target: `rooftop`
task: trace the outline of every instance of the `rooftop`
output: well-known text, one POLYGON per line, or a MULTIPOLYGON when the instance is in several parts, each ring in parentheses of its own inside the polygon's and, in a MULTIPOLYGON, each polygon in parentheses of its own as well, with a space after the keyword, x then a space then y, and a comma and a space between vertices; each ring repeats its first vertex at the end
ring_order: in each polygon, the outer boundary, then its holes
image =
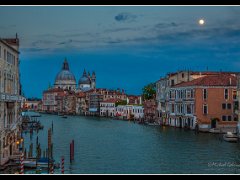
POLYGON ((174 86, 173 87, 173 88, 178 87, 197 86, 236 86, 237 83, 236 76, 232 75, 228 73, 219 73, 215 75, 206 76, 187 82, 183 82, 178 84, 174 86))

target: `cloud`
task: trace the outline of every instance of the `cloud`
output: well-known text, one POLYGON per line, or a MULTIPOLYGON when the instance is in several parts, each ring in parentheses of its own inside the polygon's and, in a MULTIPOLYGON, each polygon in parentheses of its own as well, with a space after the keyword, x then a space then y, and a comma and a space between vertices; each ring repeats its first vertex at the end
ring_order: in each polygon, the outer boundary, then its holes
MULTIPOLYGON (((185 47, 193 46, 197 47, 201 45, 207 46, 209 49, 217 44, 223 44, 225 47, 227 43, 231 44, 232 48, 235 47, 240 40, 240 33, 238 25, 226 26, 222 26, 222 24, 216 24, 216 25, 200 27, 196 25, 195 26, 184 23, 177 23, 173 21, 168 21, 162 22, 156 21, 155 23, 143 24, 133 24, 129 23, 123 24, 118 24, 112 27, 105 28, 96 30, 94 29, 88 32, 64 33, 53 34, 55 33, 44 34, 36 36, 36 40, 29 44, 28 48, 49 48, 49 51, 56 50, 56 51, 69 50, 77 50, 77 51, 85 49, 110 48, 114 48, 132 46, 138 47, 148 45, 155 47, 162 47, 172 45, 187 46, 185 47)), ((125 22, 131 21, 132 17, 137 18, 133 15, 128 13, 121 13, 116 16, 118 20, 116 21, 125 22)))
POLYGON ((115 16, 115 20, 119 22, 130 22, 135 21, 135 20, 137 17, 138 16, 128 13, 119 13, 119 14, 115 16))
POLYGON ((154 28, 158 29, 161 28, 167 28, 176 27, 179 25, 177 23, 173 22, 169 23, 159 23, 154 26, 154 28))

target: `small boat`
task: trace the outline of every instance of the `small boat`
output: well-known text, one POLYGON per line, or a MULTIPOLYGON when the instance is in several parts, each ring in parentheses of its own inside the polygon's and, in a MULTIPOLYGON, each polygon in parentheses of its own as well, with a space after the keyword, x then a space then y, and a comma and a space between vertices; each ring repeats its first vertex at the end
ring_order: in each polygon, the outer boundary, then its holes
POLYGON ((232 133, 233 132, 227 132, 227 133, 223 135, 223 139, 228 142, 237 142, 238 140, 238 136, 237 135, 232 133))
POLYGON ((67 116, 65 115, 63 115, 62 118, 67 118, 67 116))
POLYGON ((159 124, 155 123, 147 123, 148 126, 157 126, 159 124))
MULTIPOLYGON (((23 161, 24 167, 29 168, 35 168, 39 167, 44 168, 48 168, 49 164, 48 163, 48 158, 40 158, 39 161, 38 159, 36 164, 36 159, 28 159, 23 161)), ((53 160, 54 166, 55 168, 59 168, 59 164, 54 163, 55 161, 53 160)), ((17 161, 17 163, 20 163, 20 161, 17 161)))

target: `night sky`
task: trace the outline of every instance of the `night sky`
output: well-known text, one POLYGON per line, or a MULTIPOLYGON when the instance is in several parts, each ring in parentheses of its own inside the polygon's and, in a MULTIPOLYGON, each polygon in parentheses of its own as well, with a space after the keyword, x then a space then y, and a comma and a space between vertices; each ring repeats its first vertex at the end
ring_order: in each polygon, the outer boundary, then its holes
POLYGON ((68 59, 71 70, 78 81, 82 74, 84 69, 91 72, 95 70, 97 78, 97 88, 124 88, 128 94, 140 94, 143 86, 156 81, 167 73, 179 70, 216 71, 240 71, 240 6, 187 6, 170 7, 164 6, 130 6, 108 6, 88 7, 84 6, 72 7, 55 7, 33 6, 22 7, 0 7, 0 38, 14 37, 17 32, 20 39, 20 62, 21 80, 24 94, 28 97, 41 97, 43 90, 48 88, 50 82, 53 86, 56 74, 60 71, 64 58, 68 59), (204 19, 204 26, 198 23, 199 19, 204 19))

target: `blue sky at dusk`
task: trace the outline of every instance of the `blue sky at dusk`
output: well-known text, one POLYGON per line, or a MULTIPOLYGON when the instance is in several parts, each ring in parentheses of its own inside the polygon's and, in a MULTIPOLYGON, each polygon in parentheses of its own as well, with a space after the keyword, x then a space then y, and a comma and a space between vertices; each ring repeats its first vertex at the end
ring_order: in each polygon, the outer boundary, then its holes
POLYGON ((97 87, 116 88, 124 88, 128 94, 140 94, 143 86, 158 79, 166 74, 177 70, 190 69, 200 71, 212 70, 233 71, 240 71, 240 6, 215 6, 210 7, 204 6, 174 6, 170 7, 164 6, 99 6, 89 7, 83 6, 71 7, 47 7, 43 6, 13 7, 0 6, 0 38, 15 37, 16 31, 20 39, 20 61, 21 81, 25 95, 29 97, 41 97, 43 90, 48 88, 49 83, 54 84, 55 75, 60 71, 64 58, 68 59, 71 70, 78 81, 85 67, 90 72, 95 71, 97 78, 97 87), (200 26, 197 21, 203 17, 205 24, 200 26))

